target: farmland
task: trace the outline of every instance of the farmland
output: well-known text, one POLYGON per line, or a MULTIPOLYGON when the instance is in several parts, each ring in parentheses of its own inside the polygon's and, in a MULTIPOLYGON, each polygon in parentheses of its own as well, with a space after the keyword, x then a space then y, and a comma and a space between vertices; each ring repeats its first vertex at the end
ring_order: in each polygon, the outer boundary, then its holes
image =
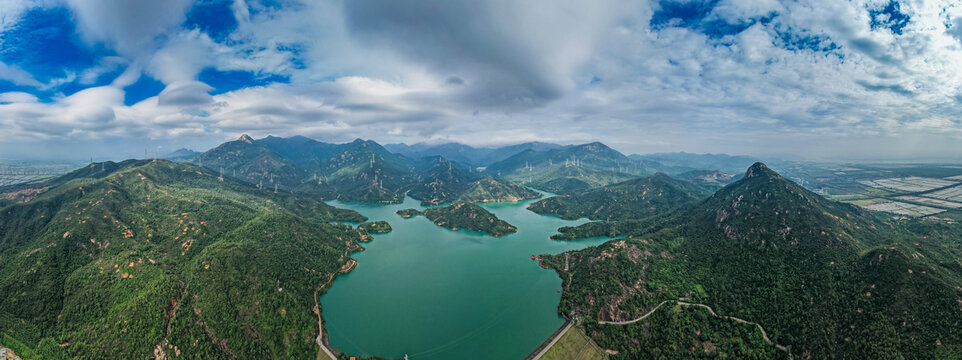
POLYGON ((64 174, 68 171, 78 167, 70 164, 38 163, 19 161, 12 161, 5 163, 0 161, 0 187, 42 181, 64 174))
POLYGON ((883 201, 863 207, 869 210, 886 212, 913 217, 920 217, 940 213, 946 211, 942 209, 926 206, 895 201, 883 201))
POLYGON ((906 217, 938 219, 930 217, 935 214, 946 215, 950 218, 958 218, 962 211, 962 169, 955 165, 885 164, 829 164, 790 162, 779 165, 785 169, 786 176, 814 191, 833 200, 847 202, 874 211, 879 211, 906 217))
POLYGON ((910 192, 923 192, 958 184, 958 182, 949 180, 932 178, 916 177, 908 177, 904 178, 893 178, 873 180, 861 180, 858 182, 867 186, 897 191, 910 192))
POLYGON ((932 198, 950 201, 958 201, 962 202, 962 186, 956 186, 954 187, 948 188, 932 192, 933 193, 925 194, 924 196, 932 198))
POLYGON ((584 334, 578 326, 573 326, 564 333, 561 337, 541 358, 547 360, 566 360, 571 359, 590 360, 594 359, 601 360, 607 359, 607 355, 589 338, 584 334))

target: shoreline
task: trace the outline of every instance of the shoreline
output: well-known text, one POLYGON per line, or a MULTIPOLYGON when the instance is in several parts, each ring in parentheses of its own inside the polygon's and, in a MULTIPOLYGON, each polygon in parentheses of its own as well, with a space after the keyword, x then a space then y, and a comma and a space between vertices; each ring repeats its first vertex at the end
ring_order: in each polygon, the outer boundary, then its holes
POLYGON ((565 319, 566 321, 540 345, 532 351, 529 355, 524 358, 524 360, 536 360, 543 356, 561 337, 565 333, 575 324, 571 320, 565 319))

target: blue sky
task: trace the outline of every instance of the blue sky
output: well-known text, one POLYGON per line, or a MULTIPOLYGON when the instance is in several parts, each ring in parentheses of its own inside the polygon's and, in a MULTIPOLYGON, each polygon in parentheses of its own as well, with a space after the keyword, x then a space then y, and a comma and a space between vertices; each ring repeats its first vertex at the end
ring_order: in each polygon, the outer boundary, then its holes
POLYGON ((475 145, 500 145, 532 140, 571 143, 601 140, 626 153, 673 151, 718 152, 815 159, 959 159, 962 153, 962 6, 955 0, 706 0, 531 0, 293 1, 285 0, 0 0, 0 128, 5 129, 0 145, 0 158, 142 156, 144 148, 161 153, 183 146, 202 150, 246 132, 256 137, 304 135, 326 141, 346 141, 360 137, 384 142, 457 141, 475 145))

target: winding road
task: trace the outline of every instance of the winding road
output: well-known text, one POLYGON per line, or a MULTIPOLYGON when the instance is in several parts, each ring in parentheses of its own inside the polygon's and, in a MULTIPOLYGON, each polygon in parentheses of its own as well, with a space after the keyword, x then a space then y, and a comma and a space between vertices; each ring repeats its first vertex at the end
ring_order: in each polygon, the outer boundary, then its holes
POLYGON ((321 316, 320 305, 318 299, 317 291, 315 291, 314 296, 314 300, 315 304, 314 311, 318 316, 318 320, 319 332, 316 341, 319 347, 319 350, 315 359, 319 360, 326 359, 337 360, 336 356, 326 345, 323 340, 323 330, 324 332, 323 321, 321 316))
POLYGON ((746 324, 755 325, 760 331, 765 342, 779 350, 786 352, 789 356, 790 359, 794 359, 793 355, 785 346, 777 344, 770 340, 764 328, 759 324, 754 322, 731 316, 719 315, 708 305, 684 302, 679 300, 664 300, 647 313, 637 318, 624 321, 598 321, 599 324, 616 325, 628 325, 642 320, 648 317, 656 311, 663 305, 667 303, 673 302, 680 306, 697 307, 701 307, 707 309, 713 316, 727 319, 746 324))

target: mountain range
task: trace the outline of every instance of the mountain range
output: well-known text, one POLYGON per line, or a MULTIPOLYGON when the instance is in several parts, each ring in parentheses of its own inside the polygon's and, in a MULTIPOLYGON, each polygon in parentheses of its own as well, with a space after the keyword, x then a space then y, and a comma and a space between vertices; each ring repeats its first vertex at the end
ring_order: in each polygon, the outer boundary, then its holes
MULTIPOLYGON (((325 143, 301 136, 282 138, 270 136, 257 140, 244 135, 240 138, 191 157, 189 150, 180 150, 166 157, 191 162, 262 187, 319 194, 324 197, 355 201, 397 203, 407 194, 427 204, 439 204, 456 200, 468 190, 466 184, 472 183, 492 186, 500 191, 485 187, 474 193, 502 193, 514 183, 553 193, 565 193, 595 188, 661 172, 672 174, 684 180, 710 185, 723 185, 732 179, 713 165, 727 169, 750 158, 741 156, 675 153, 627 156, 599 142, 575 145, 562 145, 534 142, 494 148, 478 148, 458 143, 430 144, 391 144, 383 146, 373 141, 360 139, 344 144, 325 143)), ((528 199, 532 196, 512 191, 505 198, 528 199)))

